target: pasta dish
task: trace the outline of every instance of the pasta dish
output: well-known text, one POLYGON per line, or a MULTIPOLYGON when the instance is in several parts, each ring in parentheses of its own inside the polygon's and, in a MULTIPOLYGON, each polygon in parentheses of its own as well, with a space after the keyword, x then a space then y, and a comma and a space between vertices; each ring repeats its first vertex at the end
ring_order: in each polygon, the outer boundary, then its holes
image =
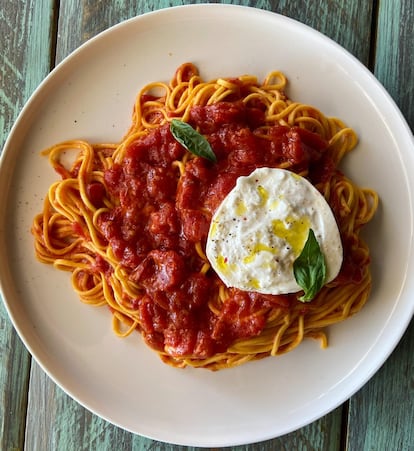
MULTIPOLYGON (((339 169, 340 162, 357 144, 357 134, 339 119, 327 117, 315 107, 292 100, 286 96, 287 79, 281 72, 271 72, 262 83, 252 74, 204 81, 194 64, 186 63, 179 67, 169 83, 153 82, 142 88, 135 101, 130 128, 119 143, 90 143, 84 140, 72 140, 54 145, 44 151, 60 179, 51 185, 45 198, 42 212, 34 218, 32 229, 37 259, 71 274, 73 288, 83 302, 95 306, 107 306, 111 311, 113 331, 122 338, 138 331, 149 347, 156 351, 165 363, 178 367, 192 366, 216 370, 291 351, 306 338, 318 338, 323 347, 327 346, 326 328, 357 313, 367 301, 371 287, 369 249, 360 236, 361 229, 374 215, 378 202, 376 192, 358 186, 339 169), (269 293, 257 288, 260 281, 255 280, 251 290, 224 283, 206 252, 214 216, 241 179, 266 168, 284 170, 309 182, 324 197, 334 217, 342 246, 339 273, 322 285, 310 302, 303 302, 298 291, 269 293), (187 135, 196 148, 188 151, 187 135), (64 157, 69 153, 74 157, 69 165, 64 157), (185 134, 183 140, 178 137, 180 129, 185 134)), ((283 224, 274 222, 289 238, 295 229, 288 218, 283 224)), ((278 259, 268 247, 254 243, 257 252, 266 252, 274 262, 278 259)), ((223 268, 227 262, 220 254, 217 265, 223 268)), ((244 259, 245 266, 255 259, 255 255, 244 259)), ((264 210, 258 212, 257 218, 263 218, 264 210)))

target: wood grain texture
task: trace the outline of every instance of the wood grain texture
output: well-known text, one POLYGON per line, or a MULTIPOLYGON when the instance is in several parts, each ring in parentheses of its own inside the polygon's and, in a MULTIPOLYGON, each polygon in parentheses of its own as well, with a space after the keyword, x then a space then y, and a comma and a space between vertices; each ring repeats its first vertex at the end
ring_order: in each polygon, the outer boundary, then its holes
POLYGON ((355 395, 351 398, 349 410, 349 419, 347 439, 347 450, 352 451, 387 451, 391 450, 410 451, 414 449, 414 362, 413 358, 414 352, 414 324, 413 322, 398 346, 391 356, 376 375, 355 395))
POLYGON ((3 305, 1 303, 0 308, 0 353, 1 357, 0 364, 0 445, 6 447, 0 449, 21 449, 24 441, 25 425, 25 416, 28 392, 29 371, 31 359, 28 353, 13 329, 8 319, 3 305))
MULTIPOLYGON (((110 424, 87 411, 65 394, 48 379, 35 363, 32 368, 29 398, 29 412, 27 426, 27 449, 38 449, 51 450, 55 449, 76 450, 97 449, 98 443, 100 450, 113 449, 115 443, 119 450, 156 450, 174 451, 186 449, 196 449, 165 444, 131 434, 110 424), (55 425, 51 430, 50 424, 55 425)), ((329 2, 285 1, 275 2, 263 1, 255 2, 243 1, 234 3, 249 6, 254 5, 261 8, 275 11, 296 19, 319 30, 340 43, 367 65, 369 56, 369 47, 365 43, 370 40, 371 20, 371 3, 367 2, 358 7, 359 1, 349 1, 343 2, 329 2)), ((61 3, 56 51, 56 62, 60 62, 64 57, 80 45, 106 28, 138 14, 161 8, 192 2, 144 1, 86 1, 75 0, 61 3)), ((259 444, 234 448, 240 451, 246 451, 250 449, 273 450, 339 450, 341 445, 342 406, 330 414, 308 426, 286 436, 259 444)))
POLYGON ((241 0, 217 2, 167 0, 117 0, 113 1, 103 0, 98 2, 77 0, 71 0, 61 4, 59 24, 59 33, 63 36, 67 36, 65 40, 61 39, 57 48, 57 61, 61 61, 64 57, 84 42, 107 28, 122 21, 140 14, 168 7, 196 3, 229 3, 246 6, 251 6, 279 13, 297 20, 319 31, 339 43, 365 64, 369 62, 369 45, 371 37, 372 1, 361 2, 354 0, 332 0, 328 1, 288 0, 273 1, 265 0, 254 1, 248 0, 241 0))
POLYGON ((53 0, 40 2, 29 2, 9 0, 2 0, 0 11, 0 28, 1 32, 0 49, 0 142, 2 148, 13 123, 27 99, 50 70, 50 64, 51 20, 53 12, 53 0))
POLYGON ((413 132, 414 130, 414 85, 413 81, 414 61, 414 2, 411 0, 387 0, 379 2, 377 39, 376 52, 376 58, 374 70, 377 77, 394 99, 408 122, 413 132))
MULTIPOLYGON (((355 450, 362 451, 414 450, 414 321, 412 321, 399 345, 381 369, 350 401, 348 436, 347 448, 351 451, 355 450)), ((414 83, 413 79, 414 63, 414 2, 410 0, 396 1, 379 1, 377 37, 375 55, 374 73, 391 95, 401 110, 412 130, 414 130, 414 83)))
MULTIPOLYGON (((20 110, 30 95, 50 70, 50 45, 51 33, 50 20, 53 9, 52 1, 32 2, 2 0, 0 10, 0 141, 2 150, 8 134, 20 110)), ((31 358, 15 332, 7 316, 3 303, 0 301, 0 449, 11 450, 23 449, 25 430, 25 419, 31 358)))

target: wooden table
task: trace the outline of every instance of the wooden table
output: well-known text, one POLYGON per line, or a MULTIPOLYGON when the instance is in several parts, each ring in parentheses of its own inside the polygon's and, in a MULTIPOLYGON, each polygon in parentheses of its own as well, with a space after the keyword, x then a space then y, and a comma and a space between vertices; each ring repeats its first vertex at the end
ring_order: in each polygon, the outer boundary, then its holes
MULTIPOLYGON (((1 52, 0 77, 0 137, 2 146, 21 108, 29 96, 53 67, 78 46, 106 28, 123 20, 148 11, 180 4, 180 1, 100 0, 1 0, 0 11, 1 52)), ((185 448, 153 441, 124 431, 91 414, 71 399, 48 378, 30 356, 16 334, 0 302, 0 450, 7 450, 128 450, 176 450, 185 448)), ((395 100, 413 130, 414 127, 414 2, 410 0, 304 0, 254 1, 243 0, 232 2, 271 10, 289 16, 309 25, 332 38, 351 52, 377 76, 395 100)), ((258 444, 236 447, 240 450, 371 450, 375 451, 414 450, 414 323, 410 327, 395 351, 374 377, 348 401, 334 411, 312 424, 286 436, 258 444)))

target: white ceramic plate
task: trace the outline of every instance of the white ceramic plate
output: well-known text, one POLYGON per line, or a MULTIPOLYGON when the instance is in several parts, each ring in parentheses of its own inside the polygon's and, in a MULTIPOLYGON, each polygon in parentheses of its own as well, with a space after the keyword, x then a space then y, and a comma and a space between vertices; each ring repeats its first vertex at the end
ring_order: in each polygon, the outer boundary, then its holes
POLYGON ((260 441, 285 434, 313 421, 340 405, 365 383, 389 356, 404 332, 413 313, 414 293, 413 262, 413 183, 406 174, 414 172, 414 156, 412 135, 398 110, 380 85, 362 65, 339 46, 313 30, 287 18, 260 10, 220 5, 199 5, 161 10, 125 22, 101 34, 84 45, 63 62, 39 87, 21 113, 4 148, 0 178, 1 223, 0 262, 1 285, 7 309, 16 328, 27 347, 50 377, 81 404, 111 422, 135 433, 173 443, 198 446, 227 446, 260 441), (323 351, 317 342, 307 341, 292 353, 219 372, 192 369, 178 370, 166 366, 144 345, 138 333, 123 340, 113 336, 108 310, 91 308, 79 302, 71 288, 69 275, 38 263, 33 256, 33 241, 29 231, 32 218, 42 207, 42 199, 55 175, 39 151, 55 142, 76 137, 97 141, 118 141, 128 128, 135 94, 142 85, 153 80, 169 80, 177 67, 186 60, 196 62, 205 78, 253 73, 261 78, 272 69, 284 70, 290 80, 289 94, 292 98, 315 105, 328 115, 339 116, 358 131, 361 143, 345 163, 346 172, 357 182, 376 189, 382 199, 378 213, 365 232, 372 250, 374 286, 371 298, 361 314, 329 330, 330 347, 323 351))

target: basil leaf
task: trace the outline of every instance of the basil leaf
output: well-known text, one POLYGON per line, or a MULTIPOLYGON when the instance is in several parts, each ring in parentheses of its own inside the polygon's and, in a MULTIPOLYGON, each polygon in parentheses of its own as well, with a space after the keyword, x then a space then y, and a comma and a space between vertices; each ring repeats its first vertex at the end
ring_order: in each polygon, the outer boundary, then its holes
POLYGON ((312 229, 310 229, 306 243, 301 253, 294 262, 293 267, 294 274, 296 281, 300 287, 304 290, 304 294, 297 299, 303 302, 308 302, 312 300, 324 285, 326 277, 326 264, 325 259, 318 242, 312 229))
POLYGON ((173 118, 170 125, 170 130, 174 138, 184 147, 190 152, 197 156, 205 158, 213 162, 217 161, 216 157, 207 139, 193 128, 190 124, 173 118))

